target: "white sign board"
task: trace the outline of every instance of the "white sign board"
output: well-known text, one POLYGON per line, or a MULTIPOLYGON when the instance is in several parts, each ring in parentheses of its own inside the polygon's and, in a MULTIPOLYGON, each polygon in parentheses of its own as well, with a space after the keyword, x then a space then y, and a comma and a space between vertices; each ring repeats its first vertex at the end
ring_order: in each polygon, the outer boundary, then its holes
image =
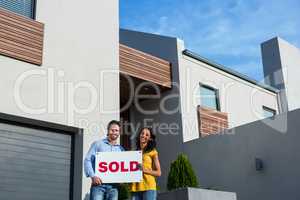
POLYGON ((139 164, 142 164, 142 151, 125 151, 123 152, 97 152, 96 156, 95 169, 95 175, 99 177, 103 183, 124 183, 141 182, 143 178, 142 171, 139 166, 139 164))

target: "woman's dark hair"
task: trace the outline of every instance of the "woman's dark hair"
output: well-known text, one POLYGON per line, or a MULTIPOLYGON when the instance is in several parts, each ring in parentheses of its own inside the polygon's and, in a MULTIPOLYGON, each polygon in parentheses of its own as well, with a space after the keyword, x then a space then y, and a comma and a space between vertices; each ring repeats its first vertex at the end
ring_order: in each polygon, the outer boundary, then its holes
POLYGON ((156 137, 153 133, 152 129, 148 127, 144 127, 140 129, 139 133, 136 138, 136 148, 137 150, 141 150, 140 143, 140 135, 142 134, 143 130, 148 129, 150 133, 150 139, 147 144, 147 145, 144 150, 144 153, 152 151, 155 147, 156 149, 156 137))

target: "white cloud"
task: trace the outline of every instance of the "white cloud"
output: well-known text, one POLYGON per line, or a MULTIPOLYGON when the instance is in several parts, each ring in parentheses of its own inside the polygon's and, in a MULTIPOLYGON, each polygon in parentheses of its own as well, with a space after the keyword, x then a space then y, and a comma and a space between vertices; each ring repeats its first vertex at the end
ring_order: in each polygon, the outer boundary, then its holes
POLYGON ((136 21, 133 26, 129 27, 137 30, 178 37, 184 40, 188 48, 208 58, 220 58, 217 62, 228 65, 226 60, 230 57, 230 64, 234 63, 231 68, 237 69, 242 72, 253 75, 255 79, 261 77, 257 71, 261 71, 260 50, 260 43, 275 36, 280 36, 300 47, 299 35, 300 29, 300 3, 298 0, 274 1, 273 2, 256 0, 246 1, 239 0, 225 1, 212 0, 206 1, 200 1, 184 0, 172 7, 172 12, 166 12, 161 8, 157 10, 157 13, 153 13, 149 16, 156 18, 150 20, 145 16, 136 21), (236 66, 244 66, 241 68, 236 66))

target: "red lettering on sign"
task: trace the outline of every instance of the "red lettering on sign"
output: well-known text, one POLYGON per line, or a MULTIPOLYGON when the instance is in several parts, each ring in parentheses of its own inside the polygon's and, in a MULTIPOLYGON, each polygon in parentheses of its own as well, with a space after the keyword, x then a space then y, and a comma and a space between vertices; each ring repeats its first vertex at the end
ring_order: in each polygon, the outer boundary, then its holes
POLYGON ((125 162, 123 160, 121 163, 121 172, 128 172, 129 170, 125 168, 125 162))
POLYGON ((123 161, 119 163, 120 162, 115 161, 109 163, 105 162, 99 162, 99 166, 98 171, 102 173, 106 173, 108 171, 114 173, 119 172, 117 171, 125 172, 129 172, 127 171, 134 172, 140 170, 139 167, 139 163, 135 161, 133 161, 129 162, 129 169, 125 166, 125 162, 123 161))
POLYGON ((131 161, 130 164, 130 171, 138 171, 139 169, 139 163, 135 161, 131 161))
POLYGON ((100 162, 99 165, 99 172, 103 173, 107 172, 108 168, 107 170, 107 163, 105 162, 100 162))
POLYGON ((119 163, 117 162, 111 162, 109 165, 109 170, 114 173, 115 171, 116 173, 119 169, 119 163))

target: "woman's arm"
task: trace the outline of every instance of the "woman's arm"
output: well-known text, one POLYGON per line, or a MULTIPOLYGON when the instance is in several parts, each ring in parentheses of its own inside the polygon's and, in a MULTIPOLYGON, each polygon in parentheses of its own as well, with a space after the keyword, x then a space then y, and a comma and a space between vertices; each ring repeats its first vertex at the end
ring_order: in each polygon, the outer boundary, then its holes
POLYGON ((157 153, 154 157, 153 155, 154 166, 154 170, 144 169, 143 167, 143 171, 146 175, 147 174, 158 177, 161 176, 161 169, 159 159, 157 153))

